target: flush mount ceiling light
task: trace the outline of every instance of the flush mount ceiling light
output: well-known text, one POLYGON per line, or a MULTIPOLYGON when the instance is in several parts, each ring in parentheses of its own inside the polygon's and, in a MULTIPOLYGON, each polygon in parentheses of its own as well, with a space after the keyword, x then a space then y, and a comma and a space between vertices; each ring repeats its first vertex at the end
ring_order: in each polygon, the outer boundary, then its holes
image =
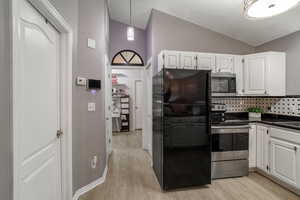
POLYGON ((130 0, 130 25, 127 29, 127 40, 130 41, 134 41, 134 36, 135 36, 134 32, 134 28, 132 24, 132 0, 130 0))
POLYGON ((266 18, 281 14, 299 5, 300 1, 300 0, 244 0, 244 12, 246 17, 252 19, 257 19, 266 18))

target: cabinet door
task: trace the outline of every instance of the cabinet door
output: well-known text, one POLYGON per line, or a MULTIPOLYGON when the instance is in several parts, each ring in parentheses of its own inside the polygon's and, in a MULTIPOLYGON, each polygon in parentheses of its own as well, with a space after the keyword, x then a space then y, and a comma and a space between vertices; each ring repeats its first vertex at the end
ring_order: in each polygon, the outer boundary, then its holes
POLYGON ((253 56, 245 56, 245 93, 247 94, 262 95, 267 94, 266 87, 266 74, 267 60, 266 56, 257 56, 251 55, 253 56))
POLYGON ((186 69, 188 69, 195 70, 197 66, 196 54, 194 53, 187 53, 183 52, 180 54, 180 58, 181 68, 186 69))
POLYGON ((165 68, 169 69, 173 69, 180 68, 180 53, 175 51, 167 51, 163 53, 164 67, 165 68))
POLYGON ((270 169, 269 164, 269 158, 270 148, 270 144, 269 129, 267 127, 263 127, 263 133, 264 133, 262 138, 263 140, 262 144, 263 146, 262 145, 263 153, 262 155, 263 159, 263 170, 268 173, 269 173, 270 169))
POLYGON ((263 144, 263 134, 264 134, 262 129, 261 126, 257 126, 257 145, 256 152, 257 150, 256 157, 256 162, 257 168, 262 170, 263 168, 263 148, 262 150, 263 144))
POLYGON ((256 125, 251 125, 250 131, 249 134, 249 167, 251 168, 255 168, 256 166, 256 133, 257 135, 256 130, 256 125))
POLYGON ((216 72, 216 56, 212 54, 209 54, 201 53, 197 55, 197 69, 202 70, 212 70, 212 72, 216 72))
POLYGON ((230 73, 234 73, 234 56, 230 55, 217 55, 216 60, 216 66, 217 72, 230 73))
POLYGON ((263 126, 257 126, 257 140, 256 138, 257 143, 256 146, 257 144, 256 151, 257 149, 256 158, 256 162, 257 168, 264 171, 268 173, 269 171, 269 137, 268 128, 263 126))
POLYGON ((234 63, 234 72, 236 75, 236 86, 237 94, 242 95, 243 95, 245 91, 244 86, 244 69, 243 56, 235 56, 234 63))
POLYGON ((300 148, 299 147, 291 143, 275 139, 272 138, 270 144, 271 144, 270 159, 270 163, 271 175, 275 176, 276 177, 285 182, 294 186, 297 186, 297 182, 299 182, 299 180, 297 180, 297 174, 299 170, 299 169, 296 168, 299 167, 299 153, 296 151, 300 148))

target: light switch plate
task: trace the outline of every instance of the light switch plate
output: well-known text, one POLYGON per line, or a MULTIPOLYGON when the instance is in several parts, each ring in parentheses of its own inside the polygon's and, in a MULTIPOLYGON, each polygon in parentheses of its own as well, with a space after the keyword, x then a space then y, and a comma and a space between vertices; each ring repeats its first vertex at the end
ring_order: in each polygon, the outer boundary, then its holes
POLYGON ((93 39, 88 38, 88 47, 94 49, 96 48, 96 41, 93 39))
POLYGON ((91 102, 89 103, 88 104, 88 111, 91 112, 95 112, 96 110, 96 104, 91 102))
POLYGON ((86 86, 87 82, 87 79, 82 77, 77 77, 76 82, 77 85, 82 86, 86 86))

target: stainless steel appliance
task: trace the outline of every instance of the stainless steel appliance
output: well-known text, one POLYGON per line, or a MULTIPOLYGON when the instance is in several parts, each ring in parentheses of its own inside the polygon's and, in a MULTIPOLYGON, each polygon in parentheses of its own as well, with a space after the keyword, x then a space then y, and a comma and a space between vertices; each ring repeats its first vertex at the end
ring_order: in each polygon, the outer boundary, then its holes
POLYGON ((224 115, 224 110, 221 106, 221 110, 212 110, 212 149, 212 179, 235 177, 245 176, 248 175, 249 167, 248 161, 249 153, 249 128, 248 121, 235 121, 231 120, 225 121, 225 117, 221 117, 224 115))
POLYGON ((212 73, 212 96, 232 96, 236 95, 237 91, 236 90, 236 75, 232 73, 212 73))
POLYGON ((210 86, 211 80, 210 71, 202 70, 190 70, 164 69, 153 77, 153 166, 155 174, 163 190, 168 190, 186 187, 199 186, 211 183, 211 126, 210 121, 211 97, 210 86))

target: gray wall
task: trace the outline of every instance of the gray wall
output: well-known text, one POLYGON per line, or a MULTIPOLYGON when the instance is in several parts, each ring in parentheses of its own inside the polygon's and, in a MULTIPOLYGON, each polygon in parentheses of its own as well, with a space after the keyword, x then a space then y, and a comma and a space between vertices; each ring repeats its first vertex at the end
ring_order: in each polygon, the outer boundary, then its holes
POLYGON ((113 56, 122 50, 127 49, 133 50, 140 54, 145 63, 147 62, 146 57, 146 50, 147 52, 146 45, 146 31, 138 28, 135 28, 135 40, 133 41, 128 41, 127 38, 127 29, 128 25, 119 22, 114 20, 110 20, 110 61, 112 60, 113 56))
MULTIPOLYGON (((83 88, 75 86, 73 92, 74 92, 73 101, 74 105, 73 114, 73 132, 74 136, 73 145, 73 173, 74 191, 96 180, 102 176, 106 163, 106 150, 105 131, 104 98, 104 85, 103 85, 101 90, 95 95, 93 95, 83 88), (90 163, 94 155, 98 156, 99 162, 96 169, 92 169, 90 163), (88 102, 96 102, 96 112, 88 112, 87 109, 88 102)), ((104 15, 106 7, 105 0, 79 0, 79 23, 78 46, 78 67, 76 73, 75 71, 74 80, 77 74, 84 77, 102 80, 102 84, 105 84, 104 77, 104 55, 107 49, 104 32, 104 15), (89 49, 87 46, 87 39, 89 38, 96 40, 96 49, 89 49)))
POLYGON ((73 69, 73 78, 74 82, 73 87, 73 193, 82 187, 101 177, 103 173, 106 163, 105 136, 104 100, 103 89, 94 96, 83 88, 75 86, 75 80, 78 75, 89 78, 101 79, 104 85, 104 54, 107 50, 107 46, 104 33, 105 29, 104 24, 106 4, 106 0, 87 0, 83 1, 73 0, 51 0, 53 4, 61 13, 72 27, 74 32, 73 69), (94 38, 97 42, 97 48, 94 50, 87 48, 87 38, 94 38), (96 155, 100 160, 95 170, 90 167, 91 158, 96 155), (96 102, 96 112, 92 113, 87 111, 87 106, 88 102, 96 102))
POLYGON ((287 71, 286 75, 287 85, 287 95, 300 95, 300 80, 299 76, 300 72, 300 31, 297 32, 289 35, 275 40, 267 43, 260 46, 256 47, 256 52, 271 51, 282 51, 286 52, 287 56, 287 71))
POLYGON ((11 144, 10 123, 10 68, 10 51, 9 12, 9 0, 1 0, 0 3, 0 95, 0 144, 0 199, 7 200, 12 199, 12 174, 11 155, 10 151, 12 146, 11 144))
MULTIPOLYGON (((239 41, 228 37, 197 25, 178 18, 164 13, 156 10, 152 10, 151 28, 150 29, 152 32, 152 53, 155 57, 154 62, 157 63, 156 55, 158 55, 161 50, 177 50, 188 51, 211 52, 218 53, 241 54, 247 54, 252 53, 255 51, 254 47, 250 46, 245 43, 239 41)), ((148 30, 149 32, 149 25, 148 30)), ((151 55, 150 53, 147 54, 151 55)))
POLYGON ((146 50, 147 56, 146 54, 147 60, 147 61, 152 57, 153 49, 153 30, 152 26, 153 28, 152 17, 152 13, 151 11, 151 15, 146 28, 146 44, 147 52, 146 50))

